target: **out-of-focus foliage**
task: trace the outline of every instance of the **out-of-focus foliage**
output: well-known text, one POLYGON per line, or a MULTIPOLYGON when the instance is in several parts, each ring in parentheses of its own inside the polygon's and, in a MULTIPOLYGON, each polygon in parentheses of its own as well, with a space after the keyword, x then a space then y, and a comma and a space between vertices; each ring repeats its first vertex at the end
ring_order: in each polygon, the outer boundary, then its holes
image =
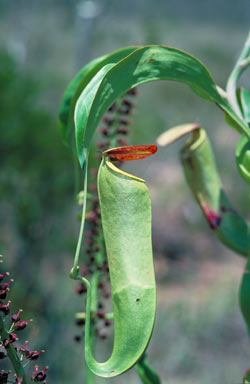
MULTIPOLYGON (((1 85, 0 102, 1 117, 0 122, 1 137, 0 144, 1 161, 0 178, 0 191, 1 205, 6 199, 15 213, 14 218, 19 236, 26 242, 41 241, 46 234, 46 216, 51 209, 55 210, 63 208, 62 198, 67 195, 73 184, 71 173, 71 162, 69 157, 60 142, 60 138, 55 121, 49 112, 39 106, 40 87, 39 80, 31 77, 19 69, 13 58, 2 49, 0 53, 0 81, 1 85)), ((39 257, 35 253, 34 257, 39 257)))
MULTIPOLYGON (((21 307, 25 309, 25 316, 35 317, 35 330, 31 339, 32 344, 37 340, 37 347, 49 344, 46 340, 60 337, 59 323, 57 336, 54 332, 55 320, 59 314, 60 310, 52 312, 51 307, 55 309, 54 302, 51 292, 54 276, 52 270, 56 268, 60 277, 60 265, 64 259, 61 254, 70 238, 64 235, 66 225, 60 222, 61 218, 69 217, 72 201, 74 178, 72 171, 73 165, 71 156, 61 143, 60 136, 56 122, 51 113, 45 107, 41 107, 41 85, 38 78, 33 77, 23 71, 7 51, 2 48, 0 52, 0 81, 1 85, 0 98, 0 130, 1 134, 0 147, 1 158, 0 173, 0 208, 1 212, 0 223, 1 230, 0 241, 0 252, 6 255, 7 268, 12 270, 15 281, 15 286, 12 298, 12 311, 21 307), (37 336, 43 328, 43 321, 47 331, 45 335, 37 336), (64 238, 63 245, 60 241, 64 238), (47 327, 50 322, 52 327, 47 327)), ((56 287, 60 286, 59 278, 56 287)))

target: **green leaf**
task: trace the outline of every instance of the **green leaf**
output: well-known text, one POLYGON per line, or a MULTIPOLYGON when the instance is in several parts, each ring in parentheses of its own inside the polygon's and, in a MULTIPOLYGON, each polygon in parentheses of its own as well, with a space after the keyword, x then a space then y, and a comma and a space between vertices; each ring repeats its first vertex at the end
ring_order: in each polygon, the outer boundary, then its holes
POLYGON ((62 99, 60 108, 59 113, 59 126, 62 136, 63 141, 65 145, 71 147, 73 138, 74 128, 74 111, 77 100, 83 90, 89 82, 104 65, 111 63, 116 63, 125 57, 138 48, 139 47, 127 47, 117 51, 108 55, 103 56, 93 60, 81 69, 79 73, 74 77, 67 87, 65 91, 62 99))
POLYGON ((93 356, 90 345, 90 331, 91 287, 89 283, 83 279, 88 287, 85 335, 85 355, 88 366, 95 374, 104 377, 113 377, 121 374, 132 367, 143 354, 149 342, 154 325, 156 309, 156 287, 153 262, 151 231, 152 226, 151 217, 151 202, 149 192, 144 180, 124 172, 114 166, 105 155, 99 169, 98 180, 98 191, 99 195, 103 229, 109 265, 114 316, 114 347, 110 358, 106 362, 98 363, 93 356))
POLYGON ((235 129, 238 133, 242 133, 242 132, 239 126, 229 115, 225 114, 225 120, 227 124, 235 129))
POLYGON ((146 46, 136 50, 116 64, 107 69, 103 68, 102 73, 98 73, 89 83, 89 87, 96 90, 91 92, 85 88, 78 100, 75 113, 75 121, 77 141, 77 150, 80 163, 83 169, 84 169, 91 141, 95 131, 103 115, 116 99, 130 89, 141 84, 151 81, 158 80, 169 80, 181 82, 187 84, 203 97, 216 104, 235 121, 243 132, 250 138, 250 130, 246 123, 239 118, 232 109, 225 97, 225 93, 215 84, 210 74, 202 63, 192 56, 182 51, 172 48, 161 46, 146 46))

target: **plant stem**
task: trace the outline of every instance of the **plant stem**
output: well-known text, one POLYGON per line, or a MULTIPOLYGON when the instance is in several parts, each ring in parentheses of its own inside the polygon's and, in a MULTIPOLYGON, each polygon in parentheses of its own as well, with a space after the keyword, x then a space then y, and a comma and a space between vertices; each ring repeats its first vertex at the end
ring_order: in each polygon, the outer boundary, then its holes
POLYGON ((239 106, 236 93, 237 89, 237 83, 239 79, 242 74, 250 65, 250 32, 249 30, 249 34, 238 59, 228 79, 226 90, 227 88, 227 91, 228 99, 237 115, 241 118, 243 118, 242 113, 239 106))
MULTIPOLYGON (((29 384, 27 377, 21 362, 14 347, 12 343, 10 343, 6 349, 7 355, 11 362, 17 376, 23 378, 23 384, 29 384)), ((0 312, 0 334, 2 341, 8 339, 9 334, 5 326, 4 320, 4 316, 2 312, 0 312)))
POLYGON ((146 356, 146 352, 144 352, 143 356, 142 356, 137 365, 137 370, 141 380, 143 384, 161 384, 161 381, 158 375, 149 364, 146 356))
POLYGON ((74 184, 75 194, 74 194, 76 197, 79 192, 80 188, 80 172, 81 170, 78 159, 77 154, 76 146, 74 144, 73 154, 74 172, 75 180, 74 184))
POLYGON ((83 200, 82 216, 80 230, 77 246, 75 255, 74 260, 74 264, 71 272, 70 275, 73 279, 77 279, 77 275, 79 267, 78 265, 79 263, 79 258, 81 247, 84 229, 85 219, 86 212, 87 192, 87 162, 86 164, 85 170, 84 187, 84 198, 83 196, 84 202, 83 200))
MULTIPOLYGON (((93 275, 91 282, 91 313, 95 314, 98 308, 98 286, 100 278, 100 272, 95 272, 93 275)), ((96 340, 95 335, 96 337, 95 330, 95 318, 91 316, 90 331, 90 347, 94 355, 95 349, 96 340)), ((86 383, 89 384, 94 384, 95 382, 95 376, 86 364, 86 383)))

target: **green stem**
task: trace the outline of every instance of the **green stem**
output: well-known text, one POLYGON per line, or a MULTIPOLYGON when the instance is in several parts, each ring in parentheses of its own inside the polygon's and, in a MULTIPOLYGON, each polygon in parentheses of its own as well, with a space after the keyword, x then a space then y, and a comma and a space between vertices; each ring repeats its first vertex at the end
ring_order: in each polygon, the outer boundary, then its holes
MULTIPOLYGON (((93 275, 91 282, 91 314, 95 314, 97 312, 98 308, 98 286, 100 278, 100 272, 95 272, 93 275)), ((90 329, 90 346, 93 353, 94 353, 95 349, 96 340, 95 335, 96 337, 95 330, 95 317, 91 316, 90 329)), ((92 371, 88 368, 87 363, 86 366, 86 383, 89 384, 94 384, 95 382, 95 376, 92 371)))
MULTIPOLYGON (((21 362, 14 347, 12 343, 10 343, 8 347, 9 348, 6 348, 7 355, 12 364, 13 367, 17 376, 23 378, 23 384, 29 384, 27 377, 21 362)), ((5 326, 4 321, 4 316, 2 312, 0 312, 0 334, 2 341, 8 339, 9 334, 5 326)))
POLYGON ((77 246, 75 254, 73 267, 70 273, 70 277, 76 280, 77 280, 77 276, 79 268, 79 258, 81 247, 84 229, 85 219, 86 212, 87 192, 87 164, 86 162, 85 173, 84 183, 84 187, 83 192, 84 190, 83 203, 82 214, 81 223, 78 241, 77 244, 77 246))
POLYGON ((232 71, 228 79, 227 86, 227 91, 228 99, 230 102, 236 114, 241 118, 243 118, 242 113, 239 106, 236 93, 237 89, 237 84, 239 79, 243 72, 247 69, 250 64, 250 30, 248 36, 241 53, 237 61, 235 66, 232 71))
POLYGON ((74 145, 73 156, 74 169, 75 181, 74 185, 75 193, 75 195, 76 197, 79 192, 80 188, 80 179, 79 175, 81 170, 78 160, 76 148, 74 145))
POLYGON ((162 382, 161 381, 158 375, 153 369, 148 362, 146 355, 146 352, 145 352, 142 357, 139 361, 137 365, 137 367, 138 373, 143 384, 159 384, 162 382))

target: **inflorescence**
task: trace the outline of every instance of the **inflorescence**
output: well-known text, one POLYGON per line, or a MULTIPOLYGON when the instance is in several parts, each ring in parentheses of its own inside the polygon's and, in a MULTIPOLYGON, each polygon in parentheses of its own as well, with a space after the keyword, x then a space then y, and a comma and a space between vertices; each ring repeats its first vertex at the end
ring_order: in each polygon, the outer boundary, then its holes
MULTIPOLYGON (((9 277, 9 272, 5 273, 0 275, 0 353, 0 361, 8 357, 12 363, 16 373, 14 374, 15 379, 14 383, 20 384, 25 383, 24 378, 24 368, 32 361, 37 361, 40 355, 44 353, 45 350, 39 351, 28 348, 28 340, 22 345, 17 345, 19 333, 27 327, 32 321, 32 319, 28 320, 21 320, 22 312, 21 308, 17 313, 10 315, 10 309, 11 301, 6 302, 10 287, 14 280, 12 279, 5 283, 5 279, 9 277), (6 329, 6 321, 10 317, 10 328, 6 329)), ((39 370, 38 366, 36 365, 31 377, 31 380, 35 382, 41 382, 46 383, 46 375, 47 367, 43 370, 39 370)), ((9 380, 12 371, 7 372, 1 369, 0 374, 0 384, 5 383, 14 382, 9 380)), ((2 264, 2 255, 0 261, 2 264)))
MULTIPOLYGON (((88 195, 90 195, 86 217, 87 225, 87 229, 85 233, 85 253, 87 261, 81 271, 82 277, 90 277, 98 270, 101 274, 101 279, 98 284, 100 294, 99 297, 106 299, 111 298, 111 293, 109 285, 109 271, 101 225, 101 219, 99 202, 96 183, 98 168, 91 169, 92 182, 89 187, 88 195)), ((96 144, 98 151, 96 156, 100 161, 103 155, 100 153, 111 147, 116 147, 129 145, 126 139, 130 132, 129 127, 131 124, 130 115, 133 114, 136 104, 134 99, 138 94, 137 88, 133 88, 127 92, 124 96, 113 104, 103 118, 102 123, 99 129, 100 139, 96 144)), ((98 307, 96 313, 92 314, 95 322, 95 326, 96 334, 102 339, 106 339, 107 336, 105 330, 106 327, 110 327, 113 321, 111 315, 105 312, 105 305, 103 300, 99 299, 98 307)), ((85 294, 87 290, 85 283, 80 283, 74 292, 80 295, 85 294)), ((76 325, 81 327, 85 325, 85 314, 77 314, 76 321, 76 325)), ((79 205, 83 203, 83 197, 81 191, 78 197, 79 205)), ((82 337, 78 335, 74 337, 76 341, 80 341, 82 337)), ((121 162, 117 162, 116 166, 121 167, 121 162)))

